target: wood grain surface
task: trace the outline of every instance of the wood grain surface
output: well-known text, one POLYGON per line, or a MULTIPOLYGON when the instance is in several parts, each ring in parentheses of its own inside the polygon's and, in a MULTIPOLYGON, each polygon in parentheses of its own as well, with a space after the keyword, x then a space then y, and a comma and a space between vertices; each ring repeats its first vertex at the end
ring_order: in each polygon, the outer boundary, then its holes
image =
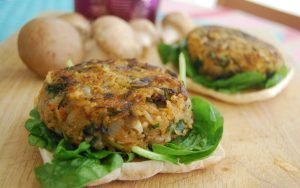
MULTIPOLYGON (((295 65, 296 74, 289 86, 277 97, 267 101, 244 105, 232 105, 209 99, 222 113, 225 119, 225 130, 222 144, 226 152, 226 158, 214 167, 204 170, 200 170, 189 173, 179 174, 161 174, 145 180, 137 181, 115 182, 104 185, 103 187, 126 187, 135 188, 158 187, 169 187, 173 188, 180 187, 300 187, 300 66, 299 62, 295 65)), ((38 150, 27 143, 27 133, 24 127, 24 123, 28 116, 29 111, 33 108, 33 102, 42 84, 42 80, 29 71, 22 63, 18 56, 16 44, 16 35, 0 45, 0 161, 0 187, 6 188, 25 187, 40 187, 34 176, 33 169, 42 163, 38 150)))

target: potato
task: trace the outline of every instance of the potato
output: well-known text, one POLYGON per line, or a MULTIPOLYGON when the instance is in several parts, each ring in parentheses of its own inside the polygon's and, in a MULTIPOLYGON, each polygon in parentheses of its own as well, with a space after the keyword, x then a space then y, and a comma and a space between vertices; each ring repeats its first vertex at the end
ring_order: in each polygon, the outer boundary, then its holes
POLYGON ((27 66, 31 70, 37 74, 41 77, 45 77, 49 70, 56 70, 62 68, 66 66, 66 62, 70 59, 75 64, 80 63, 83 58, 83 46, 81 38, 79 34, 74 27, 73 27, 68 23, 60 19, 56 18, 37 18, 27 23, 21 30, 18 37, 18 49, 19 55, 22 60, 27 66))

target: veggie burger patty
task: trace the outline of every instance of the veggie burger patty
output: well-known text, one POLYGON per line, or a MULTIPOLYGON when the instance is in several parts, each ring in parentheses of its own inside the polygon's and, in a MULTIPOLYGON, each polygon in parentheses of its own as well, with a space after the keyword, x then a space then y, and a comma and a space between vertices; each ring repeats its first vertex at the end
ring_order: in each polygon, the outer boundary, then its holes
POLYGON ((193 122, 190 99, 188 98, 187 93, 182 81, 178 80, 175 74, 167 70, 152 66, 147 64, 139 63, 134 59, 120 60, 99 61, 94 60, 57 71, 49 72, 39 95, 37 102, 37 107, 42 119, 48 128, 63 136, 72 143, 77 145, 84 140, 90 143, 94 148, 99 149, 106 147, 110 149, 114 148, 125 151, 130 151, 132 146, 137 146, 146 147, 151 144, 164 144, 180 135, 185 135, 192 127, 193 122))
POLYGON ((262 41, 239 30, 217 26, 202 26, 194 29, 187 37, 187 42, 188 50, 193 62, 197 64, 199 72, 213 79, 222 78, 226 78, 238 73, 249 71, 258 71, 267 75, 275 72, 283 63, 283 59, 279 52, 271 45, 262 41))

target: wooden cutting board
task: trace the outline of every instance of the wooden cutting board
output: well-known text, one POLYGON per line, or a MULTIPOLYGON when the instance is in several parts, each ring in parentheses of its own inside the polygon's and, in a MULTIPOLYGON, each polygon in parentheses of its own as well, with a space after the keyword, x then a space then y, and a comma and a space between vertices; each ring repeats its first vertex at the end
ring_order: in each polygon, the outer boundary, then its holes
MULTIPOLYGON (((233 105, 224 103, 208 98, 221 112, 225 119, 225 130, 222 144, 226 152, 226 158, 214 167, 183 174, 161 174, 145 180, 123 182, 119 181, 108 184, 102 187, 128 187, 132 188, 151 187, 230 187, 300 187, 300 61, 295 65, 296 73, 294 78, 288 87, 277 97, 267 101, 244 105, 233 105)), ((0 45, 0 161, 0 187, 40 187, 34 176, 33 169, 42 163, 38 150, 27 143, 27 133, 24 127, 24 123, 28 116, 29 111, 33 108, 33 102, 42 84, 42 80, 29 71, 22 63, 18 56, 15 35, 0 45)))

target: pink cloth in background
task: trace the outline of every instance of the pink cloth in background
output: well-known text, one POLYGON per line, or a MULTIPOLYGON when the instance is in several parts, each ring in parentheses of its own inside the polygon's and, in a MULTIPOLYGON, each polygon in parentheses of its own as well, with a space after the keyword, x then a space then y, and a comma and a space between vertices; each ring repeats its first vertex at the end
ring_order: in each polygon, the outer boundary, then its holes
POLYGON ((277 44, 284 49, 286 54, 287 52, 296 62, 300 62, 300 31, 294 29, 262 18, 257 17, 253 15, 237 10, 219 7, 215 9, 207 9, 194 5, 186 3, 182 3, 171 1, 165 0, 161 1, 161 5, 160 9, 163 14, 174 11, 181 11, 185 12, 191 16, 194 20, 196 24, 213 25, 220 25, 237 28, 244 30, 244 31, 248 29, 266 31, 266 33, 271 35, 275 39, 277 44))

